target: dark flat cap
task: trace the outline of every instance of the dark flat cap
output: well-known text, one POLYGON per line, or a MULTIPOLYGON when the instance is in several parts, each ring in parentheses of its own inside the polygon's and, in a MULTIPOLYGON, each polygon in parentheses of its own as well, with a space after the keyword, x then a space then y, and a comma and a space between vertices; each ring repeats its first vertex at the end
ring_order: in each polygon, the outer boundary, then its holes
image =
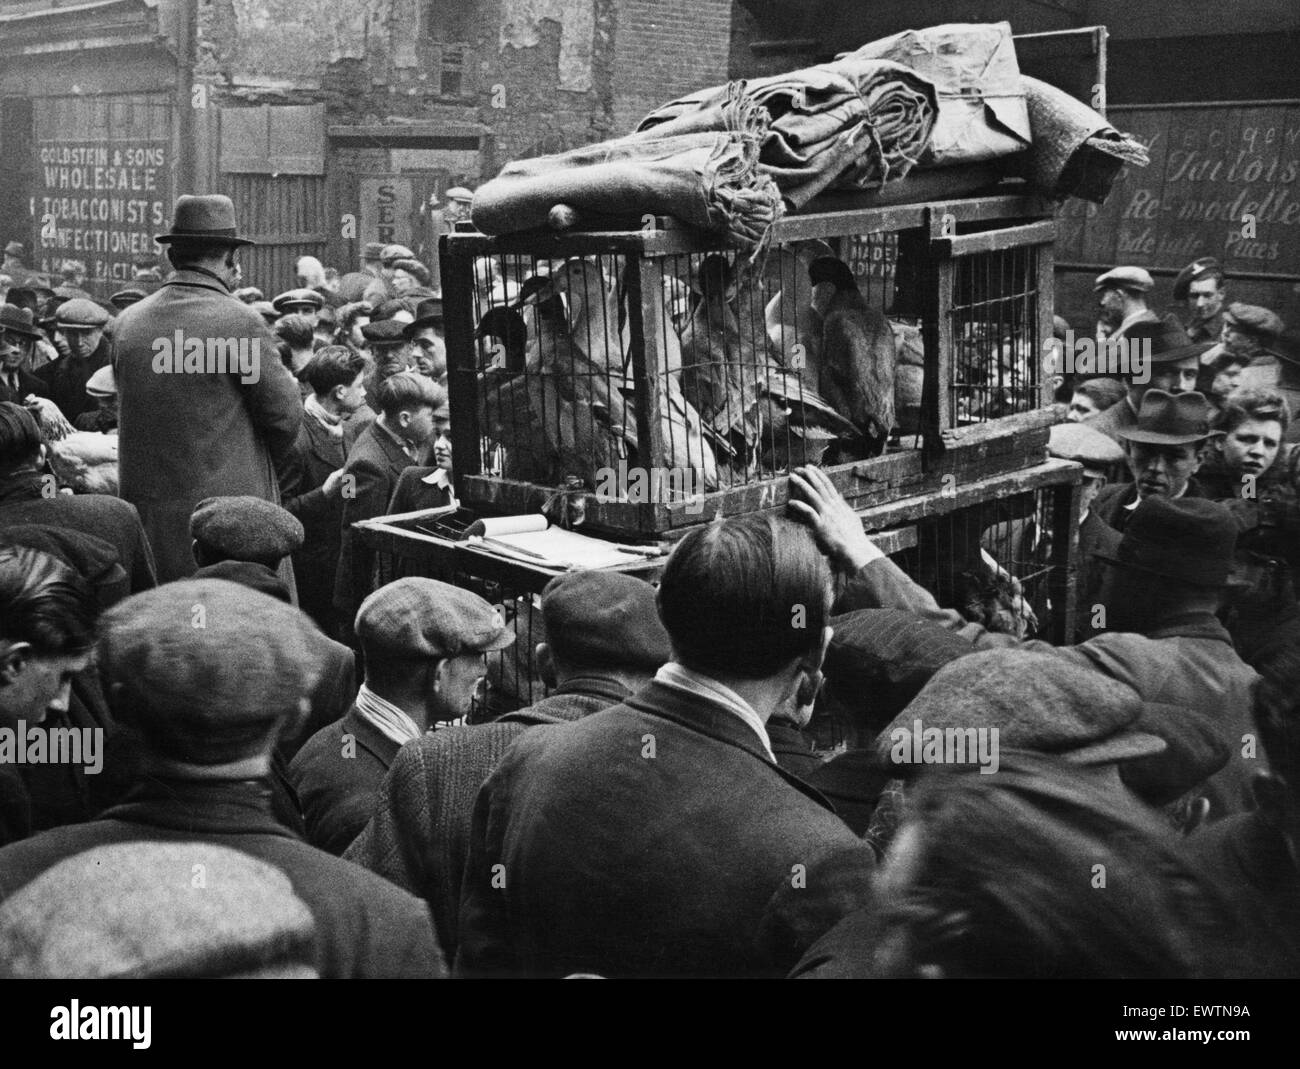
POLYGON ((385 319, 370 322, 361 328, 362 336, 373 345, 396 345, 405 344, 408 340, 406 333, 406 323, 391 319, 385 319))
POLYGON ((109 299, 110 303, 120 309, 125 308, 144 299, 147 295, 143 290, 128 287, 112 294, 109 299))
POLYGON ((415 658, 443 658, 502 649, 510 645, 515 637, 498 610, 473 592, 438 581, 419 577, 405 577, 373 591, 362 603, 355 619, 355 633, 365 649, 382 650, 392 656, 415 658))
POLYGON ((1243 332, 1271 341, 1281 334, 1284 329, 1283 321, 1272 311, 1264 307, 1235 302, 1230 304, 1223 314, 1224 321, 1232 327, 1243 332))
POLYGON ((632 667, 656 669, 672 659, 671 643, 656 610, 654 588, 644 581, 621 573, 596 570, 569 572, 552 579, 542 591, 542 615, 549 644, 561 659, 575 667, 632 667))
POLYGON ((380 242, 368 242, 364 244, 362 252, 362 259, 366 261, 376 261, 381 259, 385 245, 380 242))
POLYGON ((203 499, 195 508, 190 521, 191 536, 214 554, 226 559, 264 563, 276 562, 301 548, 304 540, 304 530, 301 523, 285 509, 261 498, 250 496, 226 496, 203 499))
MULTIPOLYGON (((1091 765, 1116 762, 1162 752, 1166 746, 1161 738, 1129 730, 1144 712, 1138 692, 1094 669, 1082 667, 1062 657, 1014 648, 980 651, 961 658, 940 669, 912 703, 889 724, 877 739, 877 756, 898 768, 900 776, 914 772, 932 759, 920 757, 923 742, 930 730, 964 732, 970 729, 998 729, 997 747, 1057 755, 1074 764, 1091 765)), ((940 762, 975 764, 969 749, 963 763, 940 747, 940 762)))
POLYGON ((1202 257, 1185 266, 1175 278, 1173 283, 1172 296, 1175 301, 1184 301, 1188 299, 1192 282, 1208 278, 1223 279, 1224 273, 1221 264, 1214 257, 1202 257))
POLYGON ((62 303, 57 310, 56 324, 59 329, 92 329, 105 326, 113 316, 94 301, 84 298, 74 297, 62 303))
POLYGON ((25 251, 22 243, 15 241, 11 241, 5 246, 4 251, 5 255, 22 257, 25 251))
POLYGON ((220 764, 269 752, 275 725, 282 720, 302 716, 305 697, 315 689, 322 671, 316 625, 300 610, 256 591, 221 579, 176 581, 126 599, 104 615, 98 650, 100 672, 112 711, 124 723, 135 726, 150 747, 167 757, 193 764, 220 764))
POLYGON ((406 247, 399 244, 391 244, 383 247, 381 251, 381 259, 385 266, 387 266, 396 261, 402 259, 415 259, 415 255, 413 251, 406 247))

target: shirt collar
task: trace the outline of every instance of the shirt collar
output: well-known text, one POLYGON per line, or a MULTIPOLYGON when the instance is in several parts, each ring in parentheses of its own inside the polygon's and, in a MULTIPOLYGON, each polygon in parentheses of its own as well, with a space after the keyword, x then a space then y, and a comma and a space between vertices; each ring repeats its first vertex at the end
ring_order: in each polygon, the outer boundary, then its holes
POLYGON ((669 662, 660 668, 655 677, 656 681, 675 690, 682 691, 707 700, 728 710, 745 722, 757 735, 768 757, 776 763, 764 722, 752 706, 732 690, 716 680, 688 668, 676 662, 669 662))
POLYGON ((415 721, 400 708, 375 693, 364 682, 359 689, 355 701, 355 707, 358 714, 388 738, 400 746, 421 737, 422 733, 415 721))

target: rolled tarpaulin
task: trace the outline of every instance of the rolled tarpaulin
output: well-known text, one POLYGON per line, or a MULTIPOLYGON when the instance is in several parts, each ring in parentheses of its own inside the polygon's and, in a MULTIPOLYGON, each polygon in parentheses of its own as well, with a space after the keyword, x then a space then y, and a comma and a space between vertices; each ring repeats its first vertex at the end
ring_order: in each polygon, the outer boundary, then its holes
POLYGON ((472 221, 482 233, 501 234, 545 226, 555 204, 569 205, 580 214, 623 215, 663 214, 707 231, 727 233, 733 244, 752 257, 765 250, 771 226, 783 211, 780 195, 771 178, 758 169, 759 146, 766 129, 767 115, 743 97, 739 84, 730 88, 717 110, 719 128, 651 137, 622 138, 572 150, 565 153, 512 162, 474 194, 472 221))
MULTIPOLYGON (((933 85, 896 62, 849 59, 833 65, 823 65, 742 83, 745 98, 762 108, 769 120, 759 155, 759 167, 773 178, 787 201, 798 207, 825 188, 869 190, 905 176, 917 162, 929 140, 938 109, 933 85)), ((642 120, 632 138, 648 138, 718 129, 728 86, 704 89, 661 106, 642 120)))
POLYGON ((1022 76, 1033 137, 1032 146, 1018 160, 1018 171, 1028 179, 1037 192, 1058 199, 1076 197, 1101 204, 1108 196, 1121 168, 1126 165, 1145 166, 1149 165, 1149 153, 1141 143, 1117 130, 1100 114, 1062 90, 1029 76, 1022 76))

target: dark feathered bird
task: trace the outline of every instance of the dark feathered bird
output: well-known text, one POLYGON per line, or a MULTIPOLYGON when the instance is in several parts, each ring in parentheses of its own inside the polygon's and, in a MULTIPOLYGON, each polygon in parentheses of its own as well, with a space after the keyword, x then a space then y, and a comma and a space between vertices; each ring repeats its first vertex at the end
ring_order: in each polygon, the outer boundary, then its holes
POLYGON ((869 441, 872 454, 882 453, 894 425, 895 343, 893 333, 884 314, 871 308, 858 289, 849 265, 833 257, 821 257, 810 263, 809 277, 815 287, 828 283, 834 290, 822 306, 823 328, 820 356, 819 392, 840 414, 848 418, 869 441))

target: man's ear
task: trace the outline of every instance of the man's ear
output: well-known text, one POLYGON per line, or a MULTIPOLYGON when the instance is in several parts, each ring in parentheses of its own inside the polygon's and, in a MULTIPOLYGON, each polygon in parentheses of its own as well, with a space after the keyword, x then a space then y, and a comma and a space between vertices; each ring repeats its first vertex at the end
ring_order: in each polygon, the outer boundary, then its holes
POLYGON ((431 674, 430 688, 433 693, 441 695, 446 690, 449 658, 440 658, 433 664, 429 670, 431 674))
POLYGON ((558 684, 553 657, 550 645, 544 641, 535 645, 534 658, 537 671, 545 686, 549 689, 554 689, 558 684))
POLYGON ((0 654, 0 685, 12 685, 22 673, 32 657, 32 648, 29 642, 16 642, 6 647, 0 654))

